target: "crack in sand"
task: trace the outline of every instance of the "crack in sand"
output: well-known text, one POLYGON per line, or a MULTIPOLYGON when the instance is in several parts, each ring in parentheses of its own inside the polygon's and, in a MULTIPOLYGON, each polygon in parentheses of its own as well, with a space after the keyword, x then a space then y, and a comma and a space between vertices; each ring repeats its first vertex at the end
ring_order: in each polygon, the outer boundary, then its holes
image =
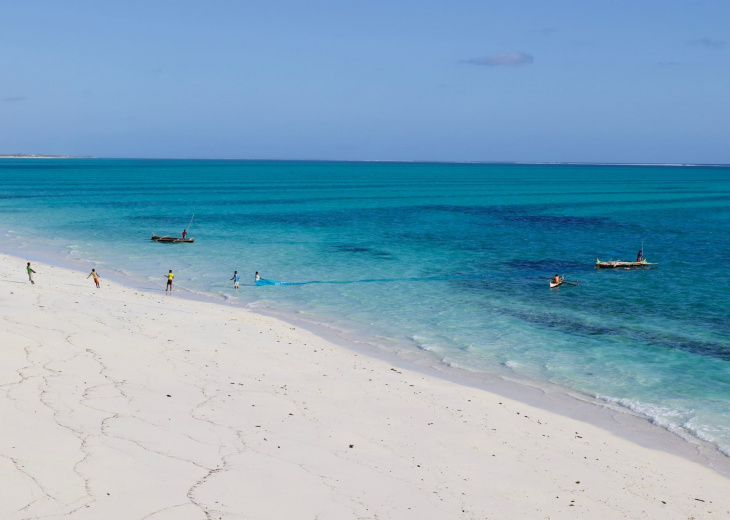
POLYGON ((148 520, 153 519, 154 516, 164 512, 173 510, 181 507, 185 507, 189 505, 189 503, 183 503, 163 508, 148 514, 141 518, 140 520, 148 520))
POLYGON ((21 511, 25 511, 27 510, 36 503, 46 498, 53 500, 54 502, 58 502, 57 498, 51 495, 37 479, 23 468, 21 463, 19 460, 12 457, 5 457, 12 462, 16 470, 27 478, 31 480, 40 491, 44 495, 31 501, 23 507, 18 510, 21 511))
POLYGON ((211 424, 213 433, 222 428, 234 434, 236 440, 240 442, 241 446, 228 445, 219 436, 219 442, 218 453, 221 463, 218 467, 209 471, 205 476, 190 487, 187 493, 189 500, 205 514, 207 520, 212 520, 211 511, 218 513, 213 506, 207 506, 203 502, 198 500, 195 495, 198 488, 205 484, 207 480, 216 474, 227 469, 229 465, 228 459, 232 456, 242 453, 247 450, 247 446, 243 439, 244 433, 238 429, 225 425, 217 423, 205 417, 202 413, 196 415, 196 411, 205 406, 219 396, 221 390, 217 390, 210 395, 206 391, 205 384, 199 388, 205 399, 192 408, 189 413, 193 419, 211 424), (224 453, 225 449, 229 453, 224 453))
POLYGON ((201 479, 195 482, 189 489, 186 495, 189 499, 192 504, 200 509, 205 515, 207 520, 213 520, 211 513, 207 508, 207 506, 195 498, 195 493, 198 487, 202 486, 206 481, 210 477, 220 472, 224 468, 216 468, 211 470, 201 479))

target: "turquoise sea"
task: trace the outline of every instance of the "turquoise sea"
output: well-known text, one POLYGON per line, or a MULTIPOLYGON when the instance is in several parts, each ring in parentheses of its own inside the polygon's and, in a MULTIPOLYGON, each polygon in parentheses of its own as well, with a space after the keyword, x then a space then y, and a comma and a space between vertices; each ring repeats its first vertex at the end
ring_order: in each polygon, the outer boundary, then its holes
POLYGON ((682 166, 538 165, 377 163, 5 159, 0 161, 0 250, 32 260, 47 260, 84 269, 96 267, 102 277, 116 277, 149 289, 162 290, 168 269, 174 270, 177 287, 208 297, 325 327, 342 337, 424 357, 429 362, 536 384, 549 382, 631 410, 681 435, 702 438, 730 455, 730 273, 730 167, 682 166), (633 260, 643 241, 647 260, 660 263, 658 269, 596 271, 596 258, 633 260), (151 234, 179 234, 193 216, 193 244, 161 244, 150 241, 151 234), (549 290, 547 277, 560 273, 582 285, 549 290), (255 286, 253 276, 257 270, 264 279, 283 283, 255 286), (229 280, 236 269, 244 276, 237 292, 229 280))

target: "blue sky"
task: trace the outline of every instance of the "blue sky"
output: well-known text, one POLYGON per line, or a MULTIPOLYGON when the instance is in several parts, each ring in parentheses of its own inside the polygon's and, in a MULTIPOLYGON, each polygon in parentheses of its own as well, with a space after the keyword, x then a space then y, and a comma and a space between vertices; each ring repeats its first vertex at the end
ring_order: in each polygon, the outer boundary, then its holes
POLYGON ((36 153, 131 157, 479 161, 553 161, 730 163, 730 1, 435 1, 187 1, 28 1, 3 3, 0 36, 0 153, 36 153))

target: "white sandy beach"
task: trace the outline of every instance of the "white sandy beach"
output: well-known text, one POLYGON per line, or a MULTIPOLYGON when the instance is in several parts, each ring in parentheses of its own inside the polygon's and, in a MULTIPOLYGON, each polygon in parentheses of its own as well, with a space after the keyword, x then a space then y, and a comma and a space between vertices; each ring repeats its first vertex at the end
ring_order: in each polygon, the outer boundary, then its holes
POLYGON ((700 463, 639 445, 593 425, 346 349, 291 324, 237 308, 147 292, 102 280, 100 290, 83 273, 34 262, 36 285, 28 283, 24 259, 0 254, 0 519, 215 519, 400 519, 727 518, 730 514, 730 480, 700 463))

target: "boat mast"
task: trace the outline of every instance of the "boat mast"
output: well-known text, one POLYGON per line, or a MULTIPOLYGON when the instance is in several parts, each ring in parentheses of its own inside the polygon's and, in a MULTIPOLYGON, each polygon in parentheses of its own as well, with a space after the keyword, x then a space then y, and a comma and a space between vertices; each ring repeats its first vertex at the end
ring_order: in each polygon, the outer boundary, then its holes
MULTIPOLYGON (((194 214, 193 214, 190 221, 188 226, 186 230, 189 231, 190 228, 193 220, 194 218, 194 214)), ((642 244, 642 249, 643 247, 643 242, 642 244)))

